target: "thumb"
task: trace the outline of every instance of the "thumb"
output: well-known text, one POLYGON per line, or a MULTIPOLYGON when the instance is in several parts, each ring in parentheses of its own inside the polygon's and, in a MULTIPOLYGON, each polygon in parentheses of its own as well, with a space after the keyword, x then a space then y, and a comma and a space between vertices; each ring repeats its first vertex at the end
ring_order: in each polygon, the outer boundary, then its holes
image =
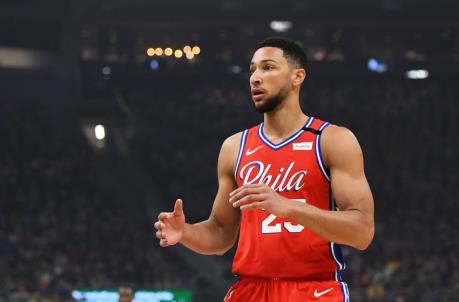
POLYGON ((177 199, 174 207, 174 215, 177 216, 183 215, 183 201, 181 199, 177 199))

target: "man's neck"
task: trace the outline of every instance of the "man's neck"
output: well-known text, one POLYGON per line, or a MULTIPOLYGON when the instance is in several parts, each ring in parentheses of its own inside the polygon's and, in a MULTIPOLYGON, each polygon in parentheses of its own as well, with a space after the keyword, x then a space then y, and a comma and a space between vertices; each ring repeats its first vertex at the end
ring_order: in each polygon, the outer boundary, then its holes
POLYGON ((299 101, 285 100, 279 107, 268 113, 264 113, 264 133, 267 138, 275 144, 281 142, 302 128, 306 124, 308 117, 302 111, 299 105, 299 101))

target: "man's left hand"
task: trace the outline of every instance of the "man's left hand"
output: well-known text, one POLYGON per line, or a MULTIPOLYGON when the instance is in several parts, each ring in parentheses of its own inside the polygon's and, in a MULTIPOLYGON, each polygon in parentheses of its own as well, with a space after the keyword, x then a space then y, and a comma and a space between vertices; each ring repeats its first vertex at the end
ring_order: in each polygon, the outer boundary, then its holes
POLYGON ((290 210, 290 208, 293 204, 291 200, 282 196, 273 190, 272 188, 265 184, 248 184, 238 188, 230 193, 230 197, 229 201, 233 207, 240 207, 241 210, 247 210, 262 209, 266 210, 280 218, 288 217, 290 210))

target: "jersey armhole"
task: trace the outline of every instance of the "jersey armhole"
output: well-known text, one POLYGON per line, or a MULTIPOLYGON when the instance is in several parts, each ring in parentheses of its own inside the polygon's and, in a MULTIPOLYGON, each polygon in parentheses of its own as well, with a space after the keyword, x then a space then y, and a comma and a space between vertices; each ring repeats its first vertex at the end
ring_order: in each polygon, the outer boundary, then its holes
POLYGON ((236 183, 237 183, 237 175, 240 163, 243 153, 243 151, 245 147, 248 131, 248 129, 247 129, 245 130, 244 130, 241 137, 237 159, 234 168, 234 175, 236 183))
POLYGON ((324 122, 320 127, 319 129, 320 133, 316 136, 315 147, 315 153, 317 162, 323 175, 326 179, 328 181, 330 181, 330 176, 329 171, 324 162, 321 147, 320 145, 322 133, 325 128, 330 125, 328 122, 324 122))

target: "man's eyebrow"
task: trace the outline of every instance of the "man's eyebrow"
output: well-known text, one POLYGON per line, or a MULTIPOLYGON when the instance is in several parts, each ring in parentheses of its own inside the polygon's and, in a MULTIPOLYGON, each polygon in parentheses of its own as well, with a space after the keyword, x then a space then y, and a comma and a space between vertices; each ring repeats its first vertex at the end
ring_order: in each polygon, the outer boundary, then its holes
MULTIPOLYGON (((277 63, 277 61, 273 59, 263 59, 265 60, 261 60, 260 63, 264 63, 271 62, 277 63)), ((250 64, 250 66, 254 65, 256 63, 252 61, 250 64)))

